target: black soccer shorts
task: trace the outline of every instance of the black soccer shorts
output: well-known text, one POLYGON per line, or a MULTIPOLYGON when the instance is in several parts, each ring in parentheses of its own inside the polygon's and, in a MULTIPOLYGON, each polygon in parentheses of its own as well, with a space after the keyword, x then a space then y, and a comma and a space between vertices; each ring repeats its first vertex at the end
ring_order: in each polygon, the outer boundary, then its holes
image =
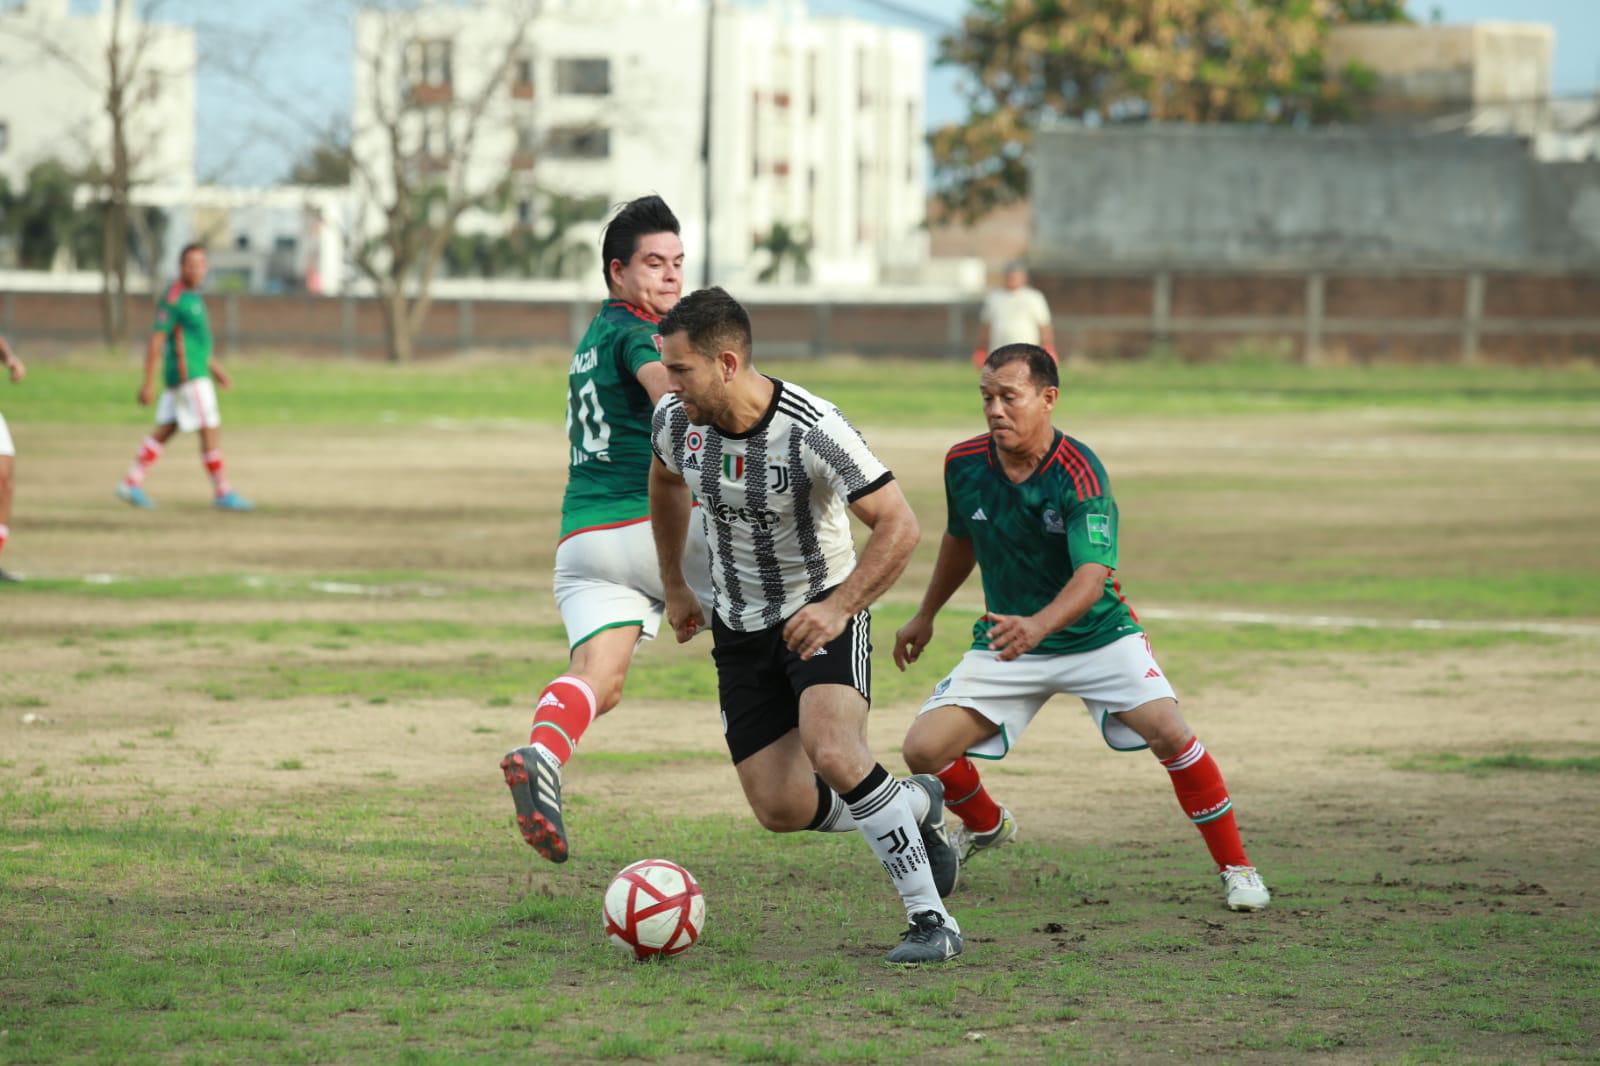
POLYGON ((850 619, 841 632, 806 662, 783 643, 784 623, 754 632, 736 632, 713 616, 713 649, 726 742, 735 765, 765 748, 798 726, 799 696, 806 689, 817 684, 840 684, 852 687, 871 703, 871 647, 869 611, 863 610, 850 619))

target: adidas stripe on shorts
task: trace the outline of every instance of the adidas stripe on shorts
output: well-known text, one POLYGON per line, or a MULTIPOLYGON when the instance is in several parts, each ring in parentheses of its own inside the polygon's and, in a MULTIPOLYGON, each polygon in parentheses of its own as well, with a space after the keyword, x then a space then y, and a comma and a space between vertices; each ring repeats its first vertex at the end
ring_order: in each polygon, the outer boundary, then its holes
POLYGON ((1012 661, 1002 661, 989 649, 970 649, 920 709, 919 715, 950 704, 970 708, 998 726, 1000 731, 966 754, 977 758, 1000 759, 1014 746, 1040 709, 1055 694, 1080 696, 1108 746, 1118 751, 1133 751, 1148 747, 1142 737, 1115 717, 1157 699, 1177 696, 1155 659, 1145 634, 1136 632, 1091 652, 1047 655, 1025 654, 1012 661))

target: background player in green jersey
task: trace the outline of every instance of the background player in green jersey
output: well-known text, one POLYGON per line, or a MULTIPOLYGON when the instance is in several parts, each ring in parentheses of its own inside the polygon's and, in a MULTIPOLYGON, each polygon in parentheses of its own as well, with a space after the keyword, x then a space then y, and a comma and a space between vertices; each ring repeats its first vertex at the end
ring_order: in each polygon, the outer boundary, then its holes
POLYGON ((946 804, 965 824, 956 834, 964 857, 1012 839, 1017 823, 985 792, 972 757, 1002 759, 1048 699, 1058 693, 1081 696, 1108 745, 1117 750, 1150 749, 1168 771, 1180 804, 1203 836, 1221 875, 1229 908, 1255 911, 1267 906, 1271 896, 1244 852, 1226 787, 1216 763, 1183 721, 1172 689, 1153 656, 1149 642, 1116 583, 1118 512, 1105 469, 1087 446, 1055 429, 1050 418, 1060 390, 1054 358, 1035 344, 1014 344, 994 350, 985 361, 980 385, 989 432, 953 446, 946 456, 947 530, 921 607, 895 636, 894 658, 901 671, 918 658, 932 636, 935 616, 978 565, 988 611, 973 627, 974 643, 925 704, 904 740, 904 757, 912 771, 935 773, 945 787, 946 804))
POLYGON ((160 457, 167 441, 177 432, 199 431, 202 460, 213 484, 215 507, 229 511, 250 511, 254 506, 228 486, 220 443, 220 414, 215 387, 229 388, 232 380, 213 356, 213 339, 201 290, 208 268, 206 250, 196 243, 184 247, 179 254, 179 278, 171 284, 158 303, 154 326, 148 345, 143 379, 137 401, 146 406, 152 402, 157 365, 163 368, 164 389, 158 401, 155 428, 142 444, 135 461, 117 490, 118 497, 136 507, 149 508, 155 506, 142 487, 149 469, 160 457))
MULTIPOLYGON (((4 417, 0 414, 0 552, 3 550, 9 535, 9 521, 11 514, 14 472, 14 445, 4 417)), ((12 384, 20 384, 26 373, 25 366, 9 347, 4 337, 0 337, 0 365, 6 369, 12 384)), ((0 568, 0 583, 13 582, 21 580, 0 568)))
MULTIPOLYGON (((654 405, 667 390, 667 375, 661 364, 657 322, 679 302, 684 256, 677 219, 660 196, 647 196, 624 204, 603 231, 601 257, 609 294, 576 348, 569 372, 567 423, 569 471, 555 562, 554 590, 571 649, 570 669, 542 690, 528 745, 508 753, 500 763, 516 806, 519 827, 527 843, 551 861, 565 862, 569 848, 560 807, 561 771, 592 719, 617 706, 636 644, 657 634, 665 601, 648 514, 651 421, 654 405)), ((696 528, 689 537, 687 567, 705 603, 710 603, 709 574, 703 539, 696 528)))

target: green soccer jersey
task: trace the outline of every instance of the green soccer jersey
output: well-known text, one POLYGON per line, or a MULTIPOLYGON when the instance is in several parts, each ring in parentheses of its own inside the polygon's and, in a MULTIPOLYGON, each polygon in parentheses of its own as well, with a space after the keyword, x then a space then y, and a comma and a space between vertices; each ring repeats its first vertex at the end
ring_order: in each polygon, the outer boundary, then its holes
POLYGON ((566 424, 569 438, 569 477, 563 501, 560 537, 586 529, 640 520, 648 516, 648 478, 652 453, 650 443, 652 409, 647 392, 636 377, 640 367, 661 357, 657 344, 657 318, 622 301, 608 300, 592 321, 577 348, 569 370, 566 424))
MULTIPOLYGON (((1036 613, 1056 597, 1079 566, 1096 562, 1112 569, 1100 599, 1072 625, 1048 635, 1030 654, 1080 653, 1102 647, 1126 635, 1143 632, 1131 610, 1122 598, 1116 581, 1118 512, 1105 469, 1087 446, 1057 431, 1049 451, 1033 474, 1018 485, 1004 474, 990 434, 959 443, 947 453, 945 471, 949 535, 972 541, 980 569, 987 613, 1026 616, 1036 613)), ((973 649, 988 648, 988 614, 973 626, 973 649)))
POLYGON ((164 382, 169 389, 188 381, 209 376, 209 362, 212 350, 212 337, 204 301, 198 291, 184 288, 181 282, 173 282, 158 304, 153 330, 166 334, 164 366, 164 382))

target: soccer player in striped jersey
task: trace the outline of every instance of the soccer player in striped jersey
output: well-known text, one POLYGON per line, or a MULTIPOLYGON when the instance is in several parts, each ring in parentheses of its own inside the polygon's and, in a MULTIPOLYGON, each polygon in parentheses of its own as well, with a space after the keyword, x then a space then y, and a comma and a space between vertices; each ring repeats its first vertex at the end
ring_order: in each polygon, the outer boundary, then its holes
POLYGON ((764 376, 752 367, 752 336, 747 312, 719 287, 686 296, 660 325, 670 395, 654 411, 650 507, 670 623, 681 642, 706 623, 702 607, 684 579, 681 548, 695 498, 710 551, 715 607, 711 623, 725 738, 746 798, 763 826, 773 831, 860 832, 891 877, 909 924, 887 961, 908 964, 944 962, 962 951, 960 929, 940 899, 954 889, 960 863, 944 829, 941 786, 931 775, 898 781, 874 758, 864 739, 870 696, 870 603, 893 585, 919 539, 916 518, 894 478, 835 406, 791 383, 764 376), (850 534, 850 513, 873 531, 858 560, 850 534))
POLYGON ((165 388, 158 401, 155 427, 139 448, 135 461, 116 490, 118 497, 133 506, 148 509, 155 505, 142 486, 150 468, 161 456, 166 443, 175 433, 199 431, 202 460, 214 488, 214 506, 223 511, 241 512, 253 510, 253 505, 229 486, 220 445, 220 413, 215 388, 229 389, 232 380, 212 354, 213 340, 205 305, 200 290, 208 271, 207 253, 201 245, 189 244, 179 254, 179 278, 171 284, 158 304, 154 327, 148 345, 142 385, 137 400, 144 407, 152 402, 157 365, 162 367, 165 388))
MULTIPOLYGON (((14 444, 4 417, 0 414, 0 552, 3 550, 9 535, 9 521, 11 516, 14 476, 14 444)), ((5 366, 12 384, 20 384, 26 373, 25 366, 8 345, 4 337, 0 337, 0 366, 5 366)), ((19 578, 0 568, 0 583, 17 582, 19 578)))
POLYGON ((899 670, 917 661, 932 636, 936 614, 978 566, 987 610, 973 627, 973 645, 927 700, 903 742, 904 759, 913 771, 935 773, 944 786, 948 806, 965 824, 953 833, 964 859, 1013 839, 1017 822, 986 792, 973 759, 1001 759, 1008 753, 1043 705, 1057 692, 1081 697, 1109 747, 1126 752, 1148 747, 1167 771, 1180 805, 1199 830, 1216 864, 1230 909, 1251 911, 1266 908, 1271 895, 1244 851, 1227 788, 1216 763, 1182 719, 1174 691, 1153 657, 1149 640, 1116 583, 1118 512, 1105 469, 1089 447, 1054 428, 1050 417, 1060 392, 1056 361, 1039 345, 1015 344, 996 349, 986 359, 980 385, 989 432, 951 447, 944 462, 948 525, 920 610, 895 634, 894 657, 899 670))
MULTIPOLYGON (((513 797, 521 835, 542 856, 557 863, 567 860, 570 846, 561 807, 562 774, 587 727, 618 704, 636 646, 658 634, 664 601, 648 514, 651 410, 667 389, 667 376, 660 363, 658 322, 680 299, 684 255, 677 218, 659 196, 645 196, 623 205, 603 231, 601 257, 609 293, 576 348, 569 371, 567 420, 569 464, 555 564, 554 591, 569 642, 569 668, 541 691, 528 744, 505 755, 500 766, 513 797)), ((688 546, 691 576, 710 601, 703 540, 696 535, 688 546)))

